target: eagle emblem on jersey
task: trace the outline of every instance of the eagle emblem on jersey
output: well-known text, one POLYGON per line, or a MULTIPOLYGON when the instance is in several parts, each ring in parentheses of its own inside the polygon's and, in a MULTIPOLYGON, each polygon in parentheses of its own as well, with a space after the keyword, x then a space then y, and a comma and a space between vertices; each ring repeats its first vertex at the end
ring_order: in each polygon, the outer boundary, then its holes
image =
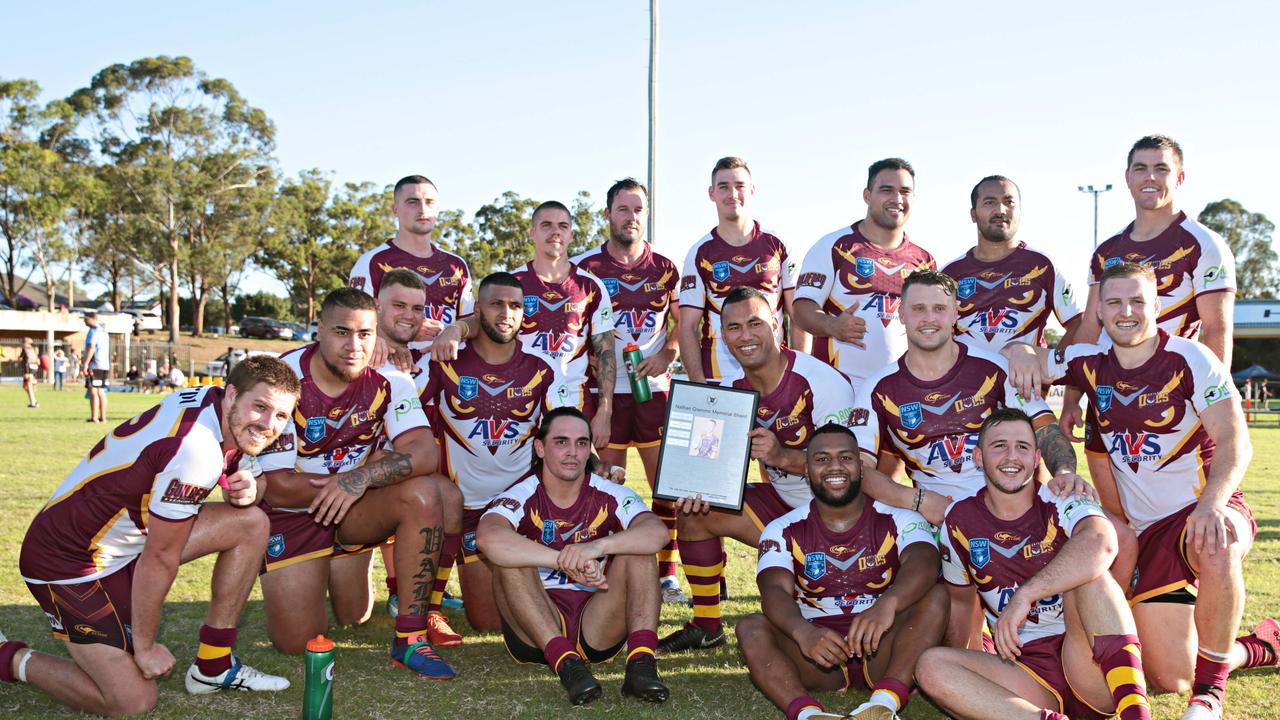
POLYGON ((524 311, 524 316, 529 317, 534 315, 538 312, 539 306, 539 300, 537 296, 527 295, 523 297, 524 311))
POLYGON ((458 381, 459 395, 463 400, 472 400, 478 396, 479 383, 478 379, 472 376, 461 376, 458 381))
POLYGON ((712 277, 717 282, 722 282, 728 279, 730 272, 730 265, 728 261, 720 261, 712 264, 712 277))
POLYGON ((619 282, 618 278, 605 277, 601 278, 610 297, 618 296, 619 291, 619 282))
POLYGON ((1111 408, 1114 391, 1112 386, 1106 385, 1096 387, 1095 391, 1096 395, 1097 409, 1098 412, 1105 412, 1111 408))
POLYGON ((869 278, 875 273, 875 262, 872 258, 860 257, 856 257, 855 262, 855 271, 860 277, 869 278))
POLYGON ((827 568, 827 558, 824 552, 819 551, 806 554, 804 574, 811 580, 815 581, 821 578, 826 574, 827 568))
POLYGON ((315 417, 307 418, 306 424, 304 432, 304 436, 310 443, 318 443, 326 436, 327 422, 325 416, 315 417))
POLYGON ((921 424, 923 417, 921 403, 917 402, 903 404, 899 407, 901 423, 908 429, 915 429, 921 424))
POLYGON ((960 279, 957 284, 957 293, 960 298, 967 299, 973 295, 976 291, 977 283, 977 278, 973 277, 966 277, 960 279))
POLYGON ((970 559, 973 566, 978 569, 984 568, 990 562, 990 544, 988 539, 984 538, 974 538, 969 541, 969 549, 970 559))

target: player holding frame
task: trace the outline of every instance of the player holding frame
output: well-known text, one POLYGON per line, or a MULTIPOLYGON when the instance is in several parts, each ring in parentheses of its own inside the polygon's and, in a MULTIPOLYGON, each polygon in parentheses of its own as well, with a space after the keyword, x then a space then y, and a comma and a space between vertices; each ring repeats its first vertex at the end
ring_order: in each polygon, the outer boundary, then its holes
POLYGON ((238 364, 229 375, 226 388, 204 387, 172 393, 147 411, 119 425, 98 442, 57 489, 29 527, 21 547, 20 570, 28 588, 48 616, 54 637, 65 642, 70 660, 26 649, 25 642, 0 640, 0 681, 30 683, 67 706, 98 715, 142 714, 157 706, 157 678, 170 674, 175 659, 157 637, 164 601, 181 564, 212 554, 219 556, 211 578, 212 595, 195 663, 186 671, 185 686, 192 695, 225 690, 282 690, 289 686, 287 679, 263 674, 241 663, 232 651, 238 622, 267 543, 268 520, 256 504, 262 492, 260 472, 250 459, 276 440, 288 423, 300 393, 297 379, 285 364, 268 356, 254 356, 238 364), (205 503, 206 497, 221 483, 226 503, 205 503))
POLYGON ((545 663, 558 675, 572 705, 586 704, 598 698, 602 690, 586 663, 609 661, 627 644, 627 660, 622 694, 653 702, 665 702, 670 692, 657 673, 655 656, 656 632, 660 608, 655 554, 668 540, 666 528, 633 491, 595 474, 590 425, 582 412, 563 406, 546 413, 535 437, 532 474, 495 498, 479 522, 477 544, 494 567, 494 591, 503 622, 504 643, 514 659, 522 663, 545 663))
POLYGON ((301 381, 302 393, 294 423, 262 457, 261 464, 269 479, 267 495, 272 532, 261 577, 269 638, 282 653, 301 653, 308 639, 327 630, 326 589, 332 598, 336 620, 342 624, 364 622, 372 605, 369 556, 363 552, 395 535, 394 558, 400 580, 412 579, 411 597, 396 620, 390 655, 395 663, 425 677, 450 680, 455 672, 430 648, 431 617, 428 610, 445 535, 461 533, 461 495, 453 484, 435 473, 438 451, 411 378, 398 371, 368 367, 378 323, 373 299, 352 287, 329 292, 322 305, 317 342, 283 355, 301 381), (383 437, 394 443, 394 449, 379 451, 383 437))
MULTIPOLYGON (((783 315, 794 317, 792 304, 795 291, 795 260, 782 240, 751 217, 756 188, 746 161, 737 157, 723 157, 713 167, 708 195, 716 207, 718 225, 694 244, 687 254, 680 283, 678 336, 681 361, 690 380, 694 382, 716 381, 735 372, 739 368, 731 352, 719 337, 721 305, 729 292, 738 287, 751 287, 766 296, 775 322, 778 341, 785 341, 783 315)), ((808 347, 808 336, 793 322, 788 346, 805 351, 808 347)))
POLYGON ((1035 479, 1040 460, 1031 418, 1017 408, 994 409, 983 421, 973 458, 985 476, 985 486, 976 495, 950 505, 942 530, 943 576, 949 584, 978 588, 999 655, 953 647, 927 650, 916 669, 920 685, 949 715, 972 720, 1103 718, 1118 715, 1121 720, 1147 720, 1151 718, 1136 627, 1122 590, 1107 572, 1118 550, 1114 529, 1096 501, 1088 498, 1057 498, 1035 479))
MULTIPOLYGON (((598 451, 602 460, 616 466, 625 466, 628 447, 637 448, 651 490, 654 486, 670 385, 669 367, 678 354, 679 314, 677 291, 680 273, 672 261, 654 251, 644 238, 648 212, 648 190, 631 177, 616 182, 606 193, 605 217, 609 224, 609 239, 601 246, 574 257, 571 261, 602 280, 610 296, 614 320, 615 354, 621 359, 628 344, 636 344, 645 358, 634 370, 649 385, 651 396, 646 402, 635 401, 626 371, 618 371, 614 392, 614 407, 609 444, 598 451)), ((664 603, 685 603, 689 599, 681 592, 676 577, 676 518, 672 502, 654 498, 653 510, 667 526, 672 540, 659 552, 659 573, 664 603)))
POLYGON ((1257 525, 1239 487, 1253 452, 1238 393, 1226 368, 1205 345, 1169 334, 1156 323, 1161 310, 1155 272, 1147 265, 1120 262, 1103 271, 1098 287, 1098 316, 1111 341, 1111 347, 1080 344, 1052 353, 1016 343, 1005 348, 1016 383, 1029 389, 1045 378, 1082 387, 1096 408, 1103 446, 1108 448, 1112 473, 1099 479, 1101 497, 1119 497, 1121 509, 1138 534, 1138 568, 1130 593, 1149 678, 1156 690, 1193 693, 1184 720, 1221 718, 1225 684, 1232 669, 1276 664, 1276 621, 1264 620, 1251 636, 1235 638, 1244 604, 1243 561, 1253 543, 1257 525), (1104 493, 1105 483, 1113 478, 1114 486, 1104 493))
POLYGON ((932 525, 917 513, 875 503, 860 491, 862 473, 857 442, 846 426, 830 422, 815 430, 806 448, 807 477, 815 499, 771 522, 760 536, 757 577, 763 612, 747 616, 736 627, 740 648, 755 684, 791 720, 832 718, 808 691, 858 688, 872 691, 871 699, 846 716, 866 720, 892 720, 907 702, 920 655, 940 641, 947 623, 947 594, 937 582, 939 556, 932 525))

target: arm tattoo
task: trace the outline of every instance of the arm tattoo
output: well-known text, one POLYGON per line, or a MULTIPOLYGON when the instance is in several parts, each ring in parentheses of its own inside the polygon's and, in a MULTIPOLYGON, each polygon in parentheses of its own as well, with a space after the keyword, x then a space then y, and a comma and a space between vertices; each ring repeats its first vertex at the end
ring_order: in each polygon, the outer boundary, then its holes
POLYGON ((412 472, 412 455, 394 451, 376 461, 339 475, 337 481, 341 489, 353 495, 362 494, 368 487, 382 487, 393 484, 411 476, 412 472))
POLYGON ((598 333, 591 336, 591 344, 596 360, 596 372, 599 391, 603 395, 607 392, 610 397, 612 396, 617 373, 615 351, 614 334, 612 330, 606 332, 598 333))
POLYGON ((1036 431, 1037 444, 1046 466, 1052 475, 1061 472, 1076 472, 1076 457, 1070 442, 1055 423, 1043 427, 1036 431))

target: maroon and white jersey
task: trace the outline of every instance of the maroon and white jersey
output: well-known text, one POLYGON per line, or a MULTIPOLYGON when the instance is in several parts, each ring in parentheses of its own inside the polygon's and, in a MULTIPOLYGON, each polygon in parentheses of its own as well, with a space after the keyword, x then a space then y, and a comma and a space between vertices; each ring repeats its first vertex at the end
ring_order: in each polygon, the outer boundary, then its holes
POLYGON ((807 253, 798 280, 795 300, 808 299, 829 315, 838 315, 850 308, 866 322, 865 348, 861 348, 832 338, 816 336, 812 339, 814 356, 846 374, 856 387, 877 371, 898 359, 907 348, 906 333, 898 314, 904 279, 917 269, 934 269, 936 265, 933 256, 912 242, 904 235, 902 243, 895 249, 885 249, 866 239, 860 232, 860 221, 823 236, 807 253))
POLYGON ((938 380, 926 381, 915 377, 908 368, 905 357, 871 376, 858 390, 852 425, 861 450, 878 456, 882 453, 891 453, 903 458, 908 473, 915 484, 954 499, 963 499, 973 495, 986 484, 982 471, 974 464, 972 453, 978 442, 978 432, 984 419, 992 410, 1003 407, 1020 408, 1034 419, 1052 412, 1042 398, 1029 402, 1022 399, 1010 383, 1005 358, 959 344, 959 354, 953 368, 938 380))
POLYGON ((1123 369, 1111 349, 1082 343, 1053 354, 1048 364, 1048 375, 1059 383, 1077 386, 1086 393, 1097 414, 1097 426, 1111 462, 1123 507, 1133 527, 1139 532, 1197 500, 1208 477, 1215 446, 1200 422, 1200 413, 1218 402, 1240 403, 1240 396, 1225 365, 1208 349, 1196 341, 1172 336, 1161 328, 1155 354, 1139 368, 1123 369))
MULTIPOLYGON (((781 350, 787 361, 787 369, 777 387, 770 393, 760 395, 755 426, 770 430, 783 448, 804 451, 815 430, 829 422, 848 425, 855 407, 853 387, 839 371, 807 354, 785 348, 781 350)), ((806 476, 791 474, 762 462, 767 478, 782 499, 794 508, 807 504, 813 497, 806 476)), ((740 367, 722 380, 721 385, 740 389, 753 390, 740 367)))
MULTIPOLYGON (((471 315, 474 310, 474 300, 470 288, 470 276, 468 267, 462 258, 434 245, 432 257, 424 258, 412 254, 388 241, 360 256, 351 272, 349 282, 351 287, 362 290, 376 298, 384 275, 394 269, 403 268, 412 270, 418 274, 426 286, 425 316, 448 325, 457 318, 471 315)), ((430 341, 423 343, 413 343, 413 347, 430 347, 430 341)))
MULTIPOLYGON (((222 448, 221 411, 222 387, 202 387, 178 391, 110 431, 88 453, 57 488, 31 524, 21 547, 20 570, 25 582, 59 584, 83 582, 115 573, 142 553, 151 521, 181 522, 194 518, 222 476, 240 469, 241 452, 225 453, 222 448)), ((245 462, 257 474, 261 474, 251 462, 245 462)))
POLYGON ((871 607, 896 579, 902 554, 911 544, 920 543, 936 548, 935 527, 915 512, 870 501, 854 526, 842 533, 831 531, 823 522, 815 503, 811 501, 772 521, 764 529, 759 539, 757 576, 772 568, 785 570, 795 576, 794 595, 804 618, 809 622, 847 619, 871 607))
POLYGON ((589 366, 590 340, 592 336, 613 331, 612 308, 604 282, 571 262, 567 278, 559 283, 547 283, 538 278, 531 262, 513 272, 524 290, 524 316, 519 333, 519 339, 525 351, 543 358, 557 371, 557 383, 550 396, 552 407, 569 406, 583 409, 586 395, 596 382, 589 366))
POLYGON ((1201 321, 1195 300, 1199 295, 1216 292, 1235 292, 1235 260, 1229 247, 1219 234, 1180 212, 1173 224, 1158 236, 1147 241, 1136 241, 1131 238, 1132 223, 1121 232, 1102 243, 1095 251, 1090 264, 1090 284, 1097 284, 1104 270, 1121 262, 1133 262, 1151 267, 1156 274, 1158 295, 1161 306, 1158 321, 1160 327, 1172 335, 1194 339, 1199 335, 1201 321))
MULTIPOLYGON (((483 516, 496 515, 507 521, 523 537, 558 551, 570 544, 583 543, 626 530, 636 518, 650 511, 643 501, 633 490, 591 473, 582 484, 577 500, 568 508, 560 508, 548 496, 538 476, 530 475, 493 499, 483 516)), ((595 588, 575 583, 566 574, 555 568, 538 568, 544 587, 549 590, 577 590, 594 592, 595 588)))
POLYGON ((782 340, 783 291, 795 289, 795 262, 782 240, 755 221, 750 240, 743 246, 734 246, 723 240, 715 228, 695 243, 686 256, 680 287, 679 303, 682 307, 702 309, 701 342, 704 374, 710 380, 726 377, 738 369, 738 364, 720 337, 720 307, 725 298, 735 287, 748 286, 760 291, 768 300, 778 324, 778 339, 782 340))
POLYGON ((501 365, 490 365, 468 344, 460 350, 455 360, 446 362, 430 362, 421 377, 426 378, 420 397, 423 405, 434 405, 436 429, 442 449, 440 470, 460 486, 467 509, 483 509, 492 498, 528 473, 532 458, 532 439, 544 412, 550 409, 548 396, 555 384, 555 372, 543 359, 517 348, 511 361, 501 365))
POLYGON ((300 378, 301 396, 294 413, 294 422, 288 425, 278 440, 261 453, 258 459, 263 471, 294 470, 304 473, 333 474, 349 471, 364 464, 383 440, 390 441, 410 430, 429 427, 413 381, 409 376, 388 366, 377 370, 368 368, 337 397, 331 397, 321 390, 310 374, 311 359, 318 350, 314 343, 285 353, 281 358, 300 378))
MULTIPOLYGON (((671 309, 677 300, 678 270, 672 261, 656 252, 646 243, 642 256, 632 265, 625 265, 616 260, 602 245, 574 257, 571 262, 601 279, 611 299, 618 370, 615 385, 615 394, 631 394, 631 389, 623 361, 624 348, 631 342, 638 346, 643 356, 648 357, 662 350, 667 342, 667 326, 671 309)), ((670 374, 647 378, 652 392, 667 392, 670 388, 670 374)))
MULTIPOLYGON (((1058 498, 1045 486, 1041 485, 1029 511, 1014 521, 1002 520, 990 512, 985 501, 988 491, 985 487, 975 496, 952 503, 947 510, 942 531, 943 580, 954 586, 975 585, 984 608, 988 625, 993 627, 1016 590, 1054 558, 1082 520, 1092 517, 1106 519, 1097 502, 1087 498, 1058 498)), ((1040 600, 1032 607, 1018 635, 1023 643, 1064 633, 1063 595, 1054 595, 1040 600)))
POLYGON ((1072 287, 1057 265, 1044 253, 1029 248, 1020 242, 1017 249, 1007 257, 997 262, 985 262, 977 259, 972 249, 946 266, 942 271, 956 280, 959 315, 957 340, 971 347, 998 353, 1008 342, 1019 341, 1044 347, 1044 331, 1051 311, 1064 326, 1083 312, 1074 295, 1072 287))

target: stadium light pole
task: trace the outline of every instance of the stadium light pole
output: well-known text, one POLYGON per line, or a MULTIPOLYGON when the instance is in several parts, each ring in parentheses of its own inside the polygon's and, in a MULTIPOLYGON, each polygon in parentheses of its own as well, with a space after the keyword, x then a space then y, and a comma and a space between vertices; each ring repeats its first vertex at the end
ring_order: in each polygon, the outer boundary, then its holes
POLYGON ((650 29, 648 95, 649 122, 648 131, 648 195, 649 215, 647 232, 650 245, 654 242, 656 181, 657 125, 658 12, 658 0, 650 0, 650 29))
POLYGON ((1085 193, 1092 194, 1094 202, 1094 249, 1096 250, 1098 246, 1098 197, 1101 193, 1112 190, 1112 184, 1106 184, 1102 189, 1095 189, 1094 185, 1082 186, 1078 186, 1078 191, 1085 193))

